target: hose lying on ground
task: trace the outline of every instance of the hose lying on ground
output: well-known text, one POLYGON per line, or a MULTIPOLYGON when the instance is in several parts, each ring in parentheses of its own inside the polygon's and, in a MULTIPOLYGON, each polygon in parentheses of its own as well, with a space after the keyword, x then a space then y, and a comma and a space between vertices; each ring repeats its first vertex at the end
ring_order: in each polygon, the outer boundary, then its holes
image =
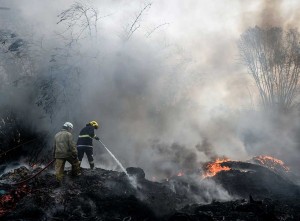
POLYGON ((54 158, 53 160, 52 160, 42 169, 38 172, 32 176, 22 181, 15 183, 11 184, 14 185, 19 185, 23 184, 36 177, 37 176, 51 165, 55 160, 54 158))

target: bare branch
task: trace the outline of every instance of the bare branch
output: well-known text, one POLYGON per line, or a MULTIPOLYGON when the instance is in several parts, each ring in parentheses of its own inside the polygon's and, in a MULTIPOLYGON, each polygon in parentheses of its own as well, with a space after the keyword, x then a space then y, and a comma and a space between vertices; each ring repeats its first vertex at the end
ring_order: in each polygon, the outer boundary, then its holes
MULTIPOLYGON (((98 20, 102 18, 102 17, 99 17, 98 12, 96 9, 90 6, 84 5, 83 3, 79 2, 74 2, 76 3, 72 4, 70 8, 63 11, 57 16, 60 20, 56 23, 59 24, 65 24, 66 28, 63 32, 58 35, 61 36, 65 35, 64 39, 74 38, 76 39, 72 39, 66 44, 69 45, 74 41, 78 41, 85 32, 86 30, 87 32, 87 36, 91 37, 93 36, 97 36, 98 31, 97 28, 97 24, 98 20)), ((107 15, 103 17, 105 17, 109 16, 107 15)))
POLYGON ((160 25, 159 25, 154 28, 148 33, 146 37, 148 38, 150 35, 158 29, 164 26, 169 25, 169 23, 164 23, 160 25))
POLYGON ((146 9, 151 7, 152 3, 148 3, 139 13, 136 17, 132 24, 130 26, 129 30, 127 31, 126 40, 129 40, 133 34, 140 26, 141 25, 137 23, 141 20, 142 15, 145 11, 146 9))

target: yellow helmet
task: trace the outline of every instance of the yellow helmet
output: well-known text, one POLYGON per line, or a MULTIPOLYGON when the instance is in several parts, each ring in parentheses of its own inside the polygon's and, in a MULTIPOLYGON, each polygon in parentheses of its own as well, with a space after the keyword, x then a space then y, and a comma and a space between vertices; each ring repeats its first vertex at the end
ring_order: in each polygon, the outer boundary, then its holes
POLYGON ((96 121, 92 121, 88 123, 90 124, 89 125, 93 126, 95 129, 98 129, 99 126, 97 122, 96 121))

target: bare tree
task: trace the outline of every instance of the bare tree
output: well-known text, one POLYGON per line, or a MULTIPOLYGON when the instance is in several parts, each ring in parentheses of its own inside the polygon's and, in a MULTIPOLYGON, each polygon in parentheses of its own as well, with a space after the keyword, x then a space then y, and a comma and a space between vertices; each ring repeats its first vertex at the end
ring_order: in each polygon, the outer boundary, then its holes
POLYGON ((81 68, 74 60, 75 55, 80 55, 79 51, 81 46, 80 42, 85 38, 91 38, 97 35, 97 22, 100 18, 96 9, 91 6, 79 1, 77 1, 67 9, 62 11, 58 16, 58 20, 57 24, 64 28, 64 32, 57 33, 65 43, 61 47, 57 47, 52 51, 51 58, 49 62, 48 70, 41 74, 39 78, 36 82, 39 89, 39 94, 37 95, 36 104, 42 107, 47 114, 52 118, 59 109, 61 107, 68 107, 63 109, 65 119, 69 119, 72 111, 70 106, 74 105, 75 96, 76 98, 80 90, 80 82, 81 68))
POLYGON ((151 7, 152 3, 149 3, 145 5, 139 12, 136 16, 134 20, 130 25, 129 23, 125 29, 125 38, 124 36, 125 41, 128 41, 134 33, 136 30, 140 28, 140 21, 142 17, 143 13, 145 13, 145 11, 151 7))
POLYGON ((255 28, 250 28, 242 34, 238 44, 241 58, 244 63, 247 67, 249 72, 254 79, 260 94, 261 101, 265 108, 277 108, 280 110, 290 110, 295 104, 299 84, 300 62, 300 33, 295 29, 290 29, 285 31, 278 27, 275 27, 267 29, 262 29, 256 26, 255 28))
POLYGON ((65 23, 67 27, 64 31, 65 32, 58 34, 62 37, 68 39, 70 38, 72 40, 68 43, 70 44, 74 41, 76 41, 83 37, 82 35, 88 33, 88 36, 91 37, 94 35, 96 36, 98 31, 97 28, 97 21, 103 17, 99 17, 98 12, 94 7, 85 4, 80 2, 76 2, 70 6, 71 7, 61 12, 58 16, 59 20, 56 24, 65 23), (66 36, 68 34, 71 36, 66 36))

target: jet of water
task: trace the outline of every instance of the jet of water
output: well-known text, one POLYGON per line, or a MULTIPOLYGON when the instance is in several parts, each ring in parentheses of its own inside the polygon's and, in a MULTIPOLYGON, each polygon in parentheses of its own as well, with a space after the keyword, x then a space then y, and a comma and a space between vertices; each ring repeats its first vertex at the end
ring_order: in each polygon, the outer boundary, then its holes
POLYGON ((108 152, 113 158, 121 168, 123 171, 127 176, 131 181, 131 178, 130 177, 126 170, 119 161, 113 154, 106 146, 100 139, 98 140, 108 152))

